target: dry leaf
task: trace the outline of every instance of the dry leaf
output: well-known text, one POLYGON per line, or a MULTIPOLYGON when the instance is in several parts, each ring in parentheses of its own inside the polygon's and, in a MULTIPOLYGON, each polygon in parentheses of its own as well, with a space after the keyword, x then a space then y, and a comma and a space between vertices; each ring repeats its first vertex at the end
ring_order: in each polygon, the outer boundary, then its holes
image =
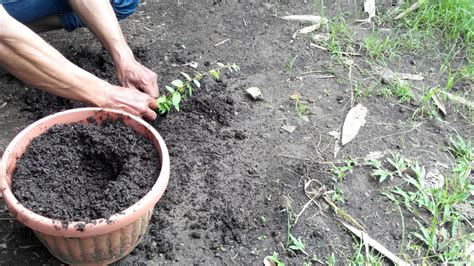
POLYGON ((375 15, 376 8, 375 4, 375 0, 365 0, 364 5, 364 12, 367 12, 369 16, 367 20, 369 22, 371 22, 371 20, 375 15))
POLYGON ((285 125, 281 127, 283 128, 282 129, 290 133, 293 133, 295 131, 296 127, 296 126, 289 125, 285 125))
POLYGON ((336 131, 330 131, 332 132, 328 132, 327 134, 333 137, 337 140, 341 139, 340 138, 340 132, 336 131))
POLYGON ((282 17, 281 18, 288 21, 296 21, 305 23, 320 24, 318 25, 324 24, 328 22, 327 18, 322 17, 318 16, 310 15, 291 15, 282 17))
POLYGON ((342 131, 341 145, 345 145, 355 138, 358 133, 360 128, 366 123, 365 118, 368 112, 367 108, 360 104, 358 104, 350 110, 345 119, 342 131))
POLYGON ((320 25, 316 24, 315 25, 309 26, 306 27, 300 30, 299 33, 304 34, 306 34, 314 31, 320 28, 320 25))
POLYGON ((444 104, 436 93, 434 94, 433 94, 432 98, 438 108, 443 114, 445 116, 447 115, 447 111, 445 106, 444 104))
POLYGON ((401 80, 409 80, 420 81, 424 80, 424 77, 420 75, 416 74, 404 73, 396 73, 397 77, 401 80))
POLYGON ((391 260, 395 265, 403 266, 407 266, 411 265, 402 260, 383 246, 378 242, 372 238, 366 233, 354 227, 343 222, 341 223, 350 231, 355 235, 361 239, 362 241, 378 251, 387 258, 391 260))
POLYGON ((472 102, 460 96, 452 94, 448 92, 442 90, 439 92, 442 92, 448 98, 453 101, 455 101, 468 107, 469 108, 473 109, 474 107, 474 102, 472 102))

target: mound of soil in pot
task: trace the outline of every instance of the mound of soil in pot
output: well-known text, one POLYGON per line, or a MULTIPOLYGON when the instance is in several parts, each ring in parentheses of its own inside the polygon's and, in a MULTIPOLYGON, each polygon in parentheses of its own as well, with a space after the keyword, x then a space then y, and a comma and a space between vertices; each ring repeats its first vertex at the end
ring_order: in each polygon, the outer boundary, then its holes
POLYGON ((106 121, 100 125, 93 123, 87 125, 78 123, 54 126, 44 134, 34 139, 26 152, 18 161, 13 178, 13 192, 19 201, 32 211, 47 217, 60 220, 65 224, 74 221, 81 221, 88 222, 95 219, 108 218, 112 215, 121 212, 135 203, 147 193, 153 186, 159 174, 161 168, 159 155, 151 142, 120 121, 106 121))

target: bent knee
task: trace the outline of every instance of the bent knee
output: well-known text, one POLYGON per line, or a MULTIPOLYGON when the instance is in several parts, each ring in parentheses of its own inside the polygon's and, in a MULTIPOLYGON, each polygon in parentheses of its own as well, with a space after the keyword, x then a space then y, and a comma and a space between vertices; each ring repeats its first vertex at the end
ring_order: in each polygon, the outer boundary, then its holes
POLYGON ((135 12, 140 2, 140 0, 110 0, 116 15, 119 20, 124 19, 131 15, 134 11, 135 12))

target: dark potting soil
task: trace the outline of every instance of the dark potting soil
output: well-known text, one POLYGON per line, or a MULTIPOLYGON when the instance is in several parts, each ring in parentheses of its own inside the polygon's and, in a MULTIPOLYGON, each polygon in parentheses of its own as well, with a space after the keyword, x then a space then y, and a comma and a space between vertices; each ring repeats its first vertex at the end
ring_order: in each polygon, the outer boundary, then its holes
POLYGON ((159 155, 151 142, 120 121, 106 121, 100 125, 94 123, 87 125, 77 123, 65 125, 54 126, 46 133, 33 140, 26 153, 19 160, 13 178, 13 193, 22 204, 37 213, 47 217, 60 220, 65 224, 74 221, 81 221, 88 222, 95 219, 108 218, 112 215, 121 212, 135 203, 151 189, 155 182, 161 168, 159 155))

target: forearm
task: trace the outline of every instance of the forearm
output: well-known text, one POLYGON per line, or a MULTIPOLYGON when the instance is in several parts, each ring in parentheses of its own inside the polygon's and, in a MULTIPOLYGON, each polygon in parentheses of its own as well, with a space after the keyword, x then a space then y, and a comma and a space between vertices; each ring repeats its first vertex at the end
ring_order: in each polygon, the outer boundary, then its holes
POLYGON ((116 64, 125 64, 131 60, 135 60, 133 54, 126 41, 112 7, 109 0, 96 0, 92 1, 88 0, 69 0, 71 6, 81 19, 87 26, 97 37, 108 51, 116 64))
POLYGON ((10 73, 27 83, 56 95, 83 102, 91 105, 100 106, 106 101, 107 97, 106 87, 110 85, 78 67, 69 61, 37 35, 25 26, 9 16, 1 5, 0 7, 0 65, 10 73))

